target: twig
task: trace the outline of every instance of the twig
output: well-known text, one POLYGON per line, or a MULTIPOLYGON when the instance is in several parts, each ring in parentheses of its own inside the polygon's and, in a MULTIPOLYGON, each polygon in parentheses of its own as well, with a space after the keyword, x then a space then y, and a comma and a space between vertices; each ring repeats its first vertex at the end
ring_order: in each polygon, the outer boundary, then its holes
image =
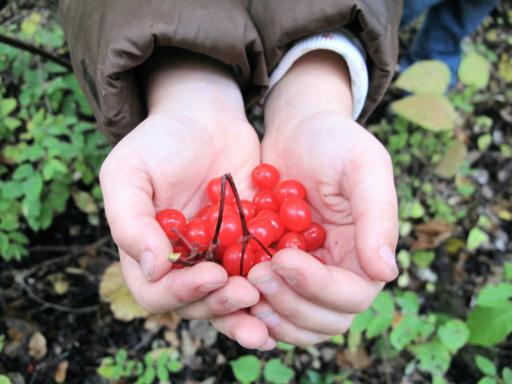
POLYGON ((43 49, 22 41, 16 39, 2 34, 0 32, 0 42, 17 48, 23 50, 27 51, 40 56, 45 59, 52 61, 62 66, 72 72, 72 66, 69 60, 60 57, 43 49))

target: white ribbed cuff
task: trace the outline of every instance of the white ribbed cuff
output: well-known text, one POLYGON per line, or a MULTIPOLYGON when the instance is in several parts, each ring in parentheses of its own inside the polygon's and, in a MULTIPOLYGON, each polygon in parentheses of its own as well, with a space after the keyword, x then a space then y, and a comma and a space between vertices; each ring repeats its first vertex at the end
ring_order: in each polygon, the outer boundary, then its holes
POLYGON ((325 33, 311 36, 300 40, 285 54, 270 76, 267 95, 271 90, 284 76, 294 63, 302 56, 309 52, 316 50, 329 50, 340 54, 344 59, 350 72, 353 103, 352 116, 355 121, 360 114, 366 101, 369 85, 368 69, 366 65, 364 51, 358 40, 350 33, 350 32, 343 30, 336 32, 325 33))

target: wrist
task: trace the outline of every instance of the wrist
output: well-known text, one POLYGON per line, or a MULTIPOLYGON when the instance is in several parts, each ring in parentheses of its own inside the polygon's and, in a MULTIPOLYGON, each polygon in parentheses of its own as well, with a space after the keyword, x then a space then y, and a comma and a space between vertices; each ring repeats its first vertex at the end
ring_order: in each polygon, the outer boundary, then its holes
POLYGON ((303 119, 321 112, 332 112, 346 118, 352 118, 352 96, 350 76, 348 68, 342 57, 335 53, 323 50, 317 50, 309 53, 297 60, 283 78, 275 85, 266 101, 265 110, 265 117, 266 133, 278 129, 282 126, 289 126, 303 119))
POLYGON ((146 89, 147 106, 149 115, 181 111, 216 113, 220 112, 233 117, 244 117, 244 104, 240 89, 229 67, 206 56, 180 50, 159 50, 154 53, 149 61, 144 67, 144 74, 146 89))

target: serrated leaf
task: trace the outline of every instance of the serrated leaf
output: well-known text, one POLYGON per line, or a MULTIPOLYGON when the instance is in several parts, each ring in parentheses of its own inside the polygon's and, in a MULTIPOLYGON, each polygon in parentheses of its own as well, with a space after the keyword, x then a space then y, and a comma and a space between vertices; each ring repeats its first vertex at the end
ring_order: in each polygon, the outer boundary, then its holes
POLYGON ((452 353, 456 353, 461 347, 465 345, 469 337, 470 332, 465 323, 457 319, 449 321, 438 328, 437 334, 440 340, 445 347, 452 353))
POLYGON ((483 88, 487 86, 490 76, 490 65, 485 57, 473 51, 463 57, 458 70, 458 76, 461 82, 465 85, 477 88, 483 88))
POLYGON ((495 365, 491 360, 484 356, 480 355, 476 355, 475 357, 475 361, 476 365, 483 374, 490 376, 496 376, 497 372, 496 366, 495 365))
POLYGON ((246 355, 238 358, 230 362, 233 372, 237 380, 238 380, 244 384, 248 384, 254 382, 259 378, 261 370, 261 365, 260 361, 256 356, 252 355, 246 355))
POLYGON ((433 374, 441 374, 447 371, 451 362, 451 357, 449 351, 439 341, 431 341, 433 342, 426 343, 411 347, 411 350, 419 361, 419 368, 424 371, 433 374))
POLYGON ((472 252, 474 251, 483 245, 488 243, 489 242, 489 238, 488 234, 479 228, 475 227, 470 230, 466 243, 466 246, 468 250, 472 252))
POLYGON ((407 120, 421 127, 434 132, 452 130, 454 126, 456 115, 454 108, 448 99, 442 95, 430 95, 420 94, 406 97, 391 104, 391 108, 393 112, 407 120))
POLYGON ((436 166, 434 170, 435 174, 443 178, 450 178, 454 177, 461 166, 464 162, 466 158, 467 153, 467 149, 464 143, 456 139, 448 148, 436 166))
POLYGON ((370 321, 366 330, 366 336, 370 339, 378 335, 388 328, 391 324, 393 319, 394 309, 394 304, 391 295, 388 291, 382 291, 377 297, 372 305, 372 309, 374 312, 374 316, 370 321))
POLYGON ((445 93, 450 83, 451 75, 448 66, 443 62, 435 60, 426 60, 422 61, 418 61, 403 72, 395 82, 395 86, 406 91, 416 94, 441 94, 445 93))
POLYGON ((272 384, 286 384, 290 382, 294 377, 294 371, 283 363, 279 358, 273 358, 268 361, 265 365, 263 373, 264 377, 266 381, 272 384))
POLYGON ((497 307, 486 307, 478 306, 473 309, 469 315, 466 324, 470 330, 470 334, 469 343, 477 345, 490 346, 501 342, 506 339, 507 335, 512 332, 512 303, 507 303, 497 307))
POLYGON ((477 299, 477 305, 487 307, 499 307, 502 305, 507 303, 512 297, 512 284, 506 283, 502 283, 495 285, 488 285, 483 288, 480 292, 477 299))
POLYGON ((128 322, 134 319, 148 316, 148 313, 137 304, 126 284, 124 280, 119 262, 116 262, 108 267, 102 277, 99 288, 101 300, 104 302, 109 303, 115 318, 119 320, 128 322))

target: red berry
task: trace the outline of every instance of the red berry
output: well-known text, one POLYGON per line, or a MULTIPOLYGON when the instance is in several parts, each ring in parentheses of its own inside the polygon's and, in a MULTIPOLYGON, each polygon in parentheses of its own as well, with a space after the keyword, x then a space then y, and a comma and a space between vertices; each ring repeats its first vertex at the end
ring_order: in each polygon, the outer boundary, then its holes
MULTIPOLYGON (((222 261, 223 265, 229 276, 240 275, 241 262, 242 256, 242 244, 234 244, 225 250, 222 261)), ((246 277, 250 270, 255 264, 255 258, 254 253, 250 247, 246 247, 245 252, 243 258, 243 268, 242 275, 246 277)))
POLYGON ((278 183, 274 190, 274 193, 280 203, 281 203, 287 198, 292 197, 296 197, 300 199, 305 199, 306 195, 306 190, 303 184, 296 180, 290 179, 284 180, 278 183))
POLYGON ((326 231, 323 226, 315 222, 313 222, 310 227, 310 228, 303 232, 303 235, 305 239, 306 245, 306 250, 311 251, 315 250, 323 246, 326 238, 326 231))
MULTIPOLYGON (((254 218, 256 216, 257 210, 255 204, 248 200, 241 200, 240 203, 247 222, 254 218)), ((238 214, 238 208, 235 204, 235 208, 238 214)))
POLYGON ((294 248, 304 250, 306 250, 306 243, 304 237, 301 233, 291 232, 286 232, 281 238, 278 243, 278 250, 280 250, 286 248, 294 248))
POLYGON ((185 237, 193 246, 197 246, 199 250, 206 250, 210 244, 212 239, 209 227, 207 222, 199 218, 195 218, 187 223, 185 233, 185 237))
POLYGON ((275 195, 272 191, 268 190, 263 190, 256 193, 253 199, 253 202, 258 212, 265 209, 271 210, 276 212, 279 210, 280 204, 275 195))
MULTIPOLYGON (((212 179, 208 184, 207 189, 207 194, 210 201, 214 204, 220 202, 221 190, 221 177, 212 179)), ((228 183, 226 182, 225 202, 229 204, 235 202, 235 199, 233 191, 228 183)))
POLYGON ((208 204, 200 209, 197 213, 195 217, 198 218, 205 220, 208 220, 208 215, 209 211, 212 206, 208 204))
POLYGON ((179 256, 180 259, 186 258, 190 253, 190 251, 182 244, 178 244, 180 245, 173 246, 173 253, 177 253, 181 254, 179 256))
POLYGON ((273 189, 278 182, 280 178, 280 174, 278 170, 273 166, 269 164, 265 163, 261 163, 253 169, 252 174, 252 179, 254 184, 257 188, 261 190, 266 189, 273 189))
POLYGON ((255 265, 260 263, 269 261, 271 260, 271 256, 269 256, 264 250, 260 250, 256 252, 255 257, 255 265))
MULTIPOLYGON (((212 233, 213 233, 218 220, 220 207, 220 204, 213 204, 215 205, 211 206, 208 212, 207 216, 208 222, 209 220, 210 225, 213 225, 213 229, 212 233)), ((238 216, 238 213, 236 209, 232 206, 228 204, 224 205, 223 217, 227 217, 225 216, 230 215, 238 216)))
MULTIPOLYGON (((270 221, 263 217, 257 217, 250 221, 247 226, 248 226, 249 232, 265 246, 269 245, 274 239, 275 235, 275 231, 270 221)), ((250 240, 249 244, 254 250, 261 249, 260 245, 254 240, 250 240)))
POLYGON ((311 225, 311 212, 308 204, 303 200, 294 197, 290 197, 285 200, 282 204, 280 209, 279 214, 283 223, 290 231, 297 232, 301 232, 307 230, 311 225))
MULTIPOLYGON (((218 239, 219 245, 224 246, 228 246, 235 243, 242 235, 242 229, 240 219, 237 215, 224 215, 222 221, 221 225, 218 239)), ((210 229, 212 234, 214 234, 217 223, 210 221, 210 229)))
POLYGON ((270 222, 274 229, 275 234, 274 238, 271 242, 277 241, 279 240, 285 231, 285 228, 279 215, 277 212, 269 210, 263 210, 258 213, 257 217, 263 217, 270 222))
POLYGON ((184 215, 180 211, 173 209, 165 209, 165 210, 158 212, 156 216, 156 219, 170 240, 174 240, 178 239, 178 238, 172 229, 175 229, 181 233, 184 231, 186 223, 186 219, 184 215))

